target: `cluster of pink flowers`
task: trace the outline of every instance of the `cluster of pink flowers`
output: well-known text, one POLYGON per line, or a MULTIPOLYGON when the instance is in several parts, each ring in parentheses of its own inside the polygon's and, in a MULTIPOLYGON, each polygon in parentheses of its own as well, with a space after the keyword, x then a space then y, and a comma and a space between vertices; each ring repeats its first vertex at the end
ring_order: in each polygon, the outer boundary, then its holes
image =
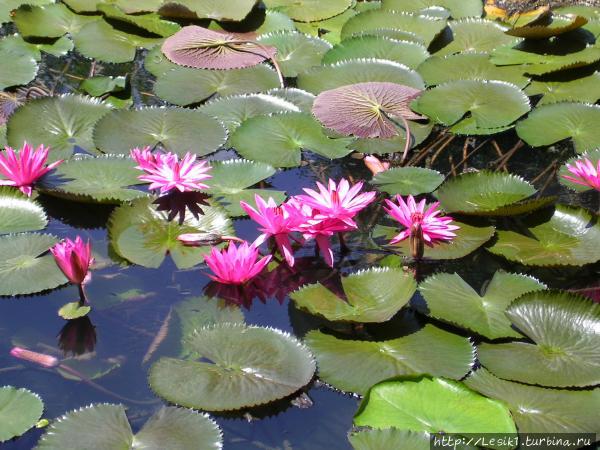
POLYGON ((600 191, 600 161, 599 159, 594 167, 594 163, 590 159, 584 157, 575 161, 574 165, 568 164, 566 166, 568 170, 573 176, 563 175, 564 178, 576 184, 586 186, 586 187, 600 191))

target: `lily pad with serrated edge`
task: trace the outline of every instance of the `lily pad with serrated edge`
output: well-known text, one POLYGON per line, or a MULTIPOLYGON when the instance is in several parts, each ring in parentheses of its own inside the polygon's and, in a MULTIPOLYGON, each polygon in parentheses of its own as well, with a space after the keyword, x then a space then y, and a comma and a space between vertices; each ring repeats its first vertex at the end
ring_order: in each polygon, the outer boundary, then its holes
POLYGON ((78 13, 90 13, 98 10, 97 6, 100 4, 104 4, 108 3, 113 4, 129 15, 142 12, 152 12, 157 10, 164 1, 165 0, 109 0, 107 3, 107 0, 64 0, 63 3, 70 7, 69 8, 78 13))
POLYGON ((136 200, 129 204, 123 205, 113 211, 109 219, 108 230, 112 247, 119 256, 133 263, 150 268, 158 268, 164 261, 166 254, 170 255, 178 268, 189 268, 202 262, 205 249, 187 247, 177 240, 178 235, 186 233, 203 233, 220 236, 225 235, 231 235, 233 231, 231 221, 220 207, 214 206, 201 206, 204 213, 197 219, 187 210, 184 222, 180 225, 177 221, 167 221, 167 213, 157 211, 152 203, 153 199, 149 197, 136 200))
POLYGON ((359 271, 341 279, 343 291, 346 298, 342 298, 321 284, 306 285, 291 293, 290 297, 298 307, 304 309, 312 314, 322 316, 331 321, 368 322, 384 322, 390 319, 410 300, 416 289, 416 282, 411 275, 398 269, 374 267, 370 269, 359 271))
POLYGON ((408 430, 401 430, 393 428, 385 429, 367 429, 350 433, 348 438, 354 450, 389 450, 407 448, 413 450, 430 450, 430 434, 425 432, 416 432, 408 430))
POLYGON ((25 141, 36 147, 42 144, 50 148, 49 162, 69 158, 74 150, 81 149, 91 153, 96 152, 92 139, 93 126, 112 108, 99 100, 88 97, 76 95, 63 95, 55 97, 44 97, 31 100, 16 110, 10 117, 7 123, 7 138, 8 144, 15 148, 20 148, 25 141), (36 126, 32 127, 33 122, 36 126))
POLYGON ((234 410, 267 403, 290 395, 310 382, 316 369, 315 362, 309 350, 295 338, 279 330, 240 324, 223 324, 212 327, 206 327, 196 331, 189 341, 190 348, 203 358, 199 360, 183 360, 172 358, 161 358, 150 368, 149 379, 150 386, 156 394, 170 402, 193 408, 214 411, 234 410))
MULTIPOLYGON (((254 7, 256 0, 229 0, 225 2, 218 0, 174 0, 166 1, 162 0, 159 12, 163 16, 187 19, 193 19, 197 18, 230 21, 240 21, 246 17, 254 7)), ((123 2, 129 2, 132 0, 120 0, 123 2)))
POLYGON ((352 142, 352 138, 331 139, 325 135, 321 126, 310 114, 297 112, 291 112, 262 116, 255 116, 243 122, 232 135, 229 142, 242 157, 255 161, 262 162, 278 167, 292 167, 300 165, 302 150, 308 150, 331 159, 340 158, 352 152, 348 145, 352 142))
POLYGON ((516 328, 534 343, 516 342, 500 344, 480 344, 478 348, 479 359, 485 367, 498 377, 523 383, 554 387, 593 386, 600 383, 600 335, 598 331, 600 324, 600 305, 585 297, 576 294, 560 291, 539 291, 526 294, 511 303, 505 313, 516 328))
POLYGON ((598 161, 600 161, 600 149, 596 149, 585 153, 579 156, 574 157, 565 162, 561 167, 558 173, 558 178, 560 183, 569 188, 579 192, 587 191, 593 189, 591 186, 577 184, 571 181, 564 178, 565 174, 567 176, 575 177, 575 175, 568 170, 567 165, 571 165, 572 167, 576 167, 574 163, 578 160, 588 159, 593 165, 596 169, 598 166, 598 161))
POLYGON ((486 19, 472 18, 468 18, 449 22, 449 27, 452 33, 452 41, 436 53, 437 56, 441 56, 464 52, 481 52, 488 53, 502 46, 513 46, 519 43, 521 39, 506 35, 507 28, 495 22, 486 19))
POLYGON ((517 86, 501 81, 459 80, 445 83, 424 92, 412 105, 414 110, 426 115, 436 122, 446 125, 453 125, 465 116, 469 112, 479 128, 492 128, 501 127, 512 123, 531 109, 528 97, 517 86))
POLYGON ((101 19, 97 16, 88 16, 76 14, 60 2, 42 6, 23 6, 14 12, 14 21, 21 35, 26 37, 30 36, 52 38, 58 38, 68 33, 72 35, 80 31, 83 26, 101 19))
POLYGON ((454 19, 458 19, 466 17, 481 17, 483 10, 481 0, 382 0, 380 8, 398 11, 417 12, 433 6, 440 6, 448 10, 454 19))
POLYGON ((0 65, 0 89, 5 89, 8 87, 27 84, 35 78, 38 72, 37 56, 36 52, 27 47, 23 40, 23 45, 16 46, 10 41, 22 40, 18 35, 4 37, 0 39, 0 59, 4 61, 10 61, 10 64, 4 64, 0 65))
POLYGON ((52 255, 47 252, 50 247, 57 243, 57 239, 53 235, 32 233, 13 234, 0 237, 0 296, 9 296, 31 294, 54 288, 66 283, 67 280, 56 264, 52 255))
POLYGON ((549 389, 512 382, 498 378, 483 368, 479 368, 464 381, 466 385, 488 397, 503 401, 508 407, 518 427, 520 433, 587 433, 591 430, 597 430, 600 425, 600 420, 596 412, 600 407, 600 388, 580 391, 549 389))
POLYGON ((385 59, 397 62, 403 64, 412 69, 415 69, 430 56, 425 46, 415 42, 398 40, 383 36, 355 36, 344 40, 325 53, 322 60, 322 64, 331 64, 343 61, 348 59, 367 58, 385 59))
POLYGON ((266 94, 278 97, 283 99, 295 105, 303 112, 311 112, 315 97, 313 94, 298 88, 274 88, 266 92, 266 94))
POLYGON ((371 36, 380 36, 402 41, 413 42, 418 44, 425 45, 424 40, 416 34, 414 33, 393 28, 378 28, 370 30, 357 32, 353 33, 351 37, 348 37, 345 39, 349 39, 352 37, 371 36))
POLYGON ((341 14, 353 5, 351 0, 329 0, 324 3, 319 0, 265 0, 265 5, 269 8, 279 11, 287 15, 294 20, 300 22, 310 22, 321 21, 341 14))
POLYGON ((351 8, 338 15, 324 20, 313 22, 294 22, 295 28, 299 31, 310 35, 319 37, 333 45, 338 44, 341 40, 341 31, 345 23, 352 17, 359 13, 353 8, 351 8))
POLYGON ((599 260, 600 256, 595 246, 600 238, 600 226, 595 215, 583 209, 562 205, 556 205, 554 213, 547 221, 540 223, 531 219, 532 223, 524 223, 527 228, 527 235, 511 231, 498 230, 497 234, 498 238, 491 247, 487 248, 492 253, 512 261, 531 266, 560 266, 564 265, 579 266, 593 263, 599 260))
POLYGON ((525 275, 508 273, 497 271, 481 296, 457 274, 439 273, 429 277, 419 285, 419 291, 426 301, 426 313, 432 317, 473 331, 490 339, 496 339, 504 337, 522 337, 519 333, 512 328, 510 322, 504 313, 511 301, 528 292, 545 289, 545 285, 533 278, 525 275))
POLYGON ((389 60, 367 59, 356 59, 344 61, 338 63, 311 68, 304 72, 299 74, 297 82, 298 87, 315 94, 347 85, 368 82, 387 82, 405 85, 417 89, 424 89, 424 84, 419 74, 406 66, 389 60))
MULTIPOLYGON (((357 139, 349 146, 355 151, 368 154, 386 154, 400 152, 405 148, 406 142, 406 134, 403 128, 398 128, 399 135, 391 138, 373 138, 357 139)), ((432 132, 434 125, 431 121, 423 123, 408 120, 410 133, 410 148, 414 148, 423 142, 432 132)))
POLYGON ((117 6, 113 4, 99 3, 97 5, 98 11, 102 12, 107 18, 136 26, 146 31, 162 37, 168 37, 180 30, 181 26, 175 22, 162 19, 161 16, 155 13, 139 14, 127 14, 117 6))
POLYGON ((600 106, 590 104, 565 102, 545 105, 537 108, 529 114, 527 118, 519 122, 516 127, 517 134, 529 145, 535 147, 550 145, 565 139, 572 139, 576 152, 581 153, 600 147, 600 129, 597 125, 600 120, 600 106))
POLYGON ((24 232, 29 231, 36 231, 45 228, 48 223, 48 219, 44 210, 37 202, 23 195, 15 188, 2 186, 0 189, 0 234, 24 232))
POLYGON ((445 331, 428 324, 423 328, 407 336, 395 339, 382 341, 364 341, 340 339, 316 330, 309 332, 305 338, 305 342, 315 355, 321 380, 343 391, 365 394, 372 385, 389 378, 405 375, 418 375, 425 374, 460 379, 466 375, 475 361, 474 348, 468 339, 445 331))
POLYGON ((521 37, 529 39, 546 39, 551 37, 560 35, 579 28, 585 25, 588 21, 585 17, 571 14, 567 15, 552 14, 549 21, 545 20, 541 22, 537 21, 519 27, 515 27, 506 31, 506 34, 513 36, 521 37))
POLYGON ((402 195, 415 195, 432 192, 444 181, 444 176, 434 170, 418 167, 396 167, 384 171, 377 174, 373 177, 372 184, 376 185, 380 191, 383 191, 393 195, 397 194, 402 195))
POLYGON ((151 416, 140 431, 134 435, 126 415, 125 406, 108 404, 93 404, 70 412, 53 422, 37 444, 36 449, 45 450, 76 450, 84 440, 89 448, 160 448, 170 448, 208 450, 217 450, 222 448, 222 436, 218 425, 207 415, 183 408, 173 407, 162 407, 151 416))
POLYGON ((593 104, 600 98, 600 73, 596 72, 589 76, 570 81, 534 81, 529 85, 525 91, 529 96, 542 95, 541 100, 537 103, 537 107, 547 104, 563 102, 579 102, 593 104))
POLYGON ((204 155, 214 152, 224 144, 227 138, 227 133, 222 124, 215 119, 197 110, 178 108, 165 108, 149 107, 136 110, 115 110, 108 114, 96 124, 94 132, 94 142, 100 151, 111 154, 129 154, 131 148, 149 146, 153 148, 160 144, 167 151, 182 155, 188 152, 198 155, 204 155))
POLYGON ((24 388, 18 388, 11 386, 0 387, 0 443, 22 435, 35 425, 42 415, 44 408, 43 402, 38 395, 24 388))

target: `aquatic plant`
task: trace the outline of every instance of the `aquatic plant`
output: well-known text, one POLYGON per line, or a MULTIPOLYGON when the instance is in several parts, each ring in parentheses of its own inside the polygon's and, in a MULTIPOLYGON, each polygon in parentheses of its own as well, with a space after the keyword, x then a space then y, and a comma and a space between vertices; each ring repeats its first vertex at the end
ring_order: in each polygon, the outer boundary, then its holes
POLYGON ((215 281, 226 284, 243 284, 255 277, 267 266, 272 257, 271 255, 263 257, 257 261, 259 253, 256 243, 249 244, 248 242, 244 242, 237 246, 231 241, 227 248, 222 250, 212 246, 210 254, 204 256, 204 261, 214 274, 207 275, 215 281))
POLYGON ((576 184, 600 191, 600 160, 596 161, 596 167, 591 160, 585 157, 583 157, 576 160, 573 163, 565 165, 567 169, 572 175, 562 175, 563 178, 576 184))
POLYGON ((86 283, 91 277, 90 268, 94 261, 91 251, 92 247, 89 239, 85 244, 81 237, 77 236, 74 241, 68 238, 54 245, 50 250, 58 266, 70 282, 80 286, 86 283))

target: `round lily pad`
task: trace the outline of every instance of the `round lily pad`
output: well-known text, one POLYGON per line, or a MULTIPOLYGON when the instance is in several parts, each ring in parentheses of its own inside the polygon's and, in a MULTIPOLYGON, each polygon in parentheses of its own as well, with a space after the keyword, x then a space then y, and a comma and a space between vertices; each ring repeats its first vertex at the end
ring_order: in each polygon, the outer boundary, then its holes
POLYGON ((117 110, 113 111, 98 122, 94 131, 94 141, 99 150, 105 153, 114 154, 129 154, 130 150, 137 147, 149 146, 153 148, 160 145, 166 150, 181 155, 189 152, 199 155, 204 155, 214 152, 224 144, 227 138, 227 133, 222 124, 215 119, 199 111, 179 108, 160 108, 150 107, 136 110, 117 110))
POLYGON ((459 379, 465 376, 474 362, 474 349, 468 339, 439 329, 429 324, 422 329, 405 337, 378 342, 339 339, 318 331, 310 331, 304 341, 312 350, 317 360, 320 379, 343 391, 365 394, 371 386, 383 380, 397 376, 427 374, 459 379))
POLYGON ((67 303, 61 307, 58 311, 58 315, 63 318, 67 320, 76 319, 82 317, 86 315, 91 311, 91 307, 86 305, 82 306, 78 301, 67 303))
POLYGON ((435 54, 440 56, 463 52, 481 52, 488 53, 501 46, 515 46, 521 39, 505 34, 507 28, 493 21, 476 18, 468 18, 449 22, 449 27, 452 34, 452 41, 435 54))
POLYGON ((39 396, 26 389, 9 386, 0 387, 0 443, 22 435, 36 424, 42 415, 44 407, 43 403, 39 396))
POLYGON ((514 274, 497 271, 483 293, 479 294, 457 274, 441 273, 429 277, 419 285, 419 291, 425 299, 427 314, 439 320, 445 321, 466 328, 490 339, 495 339, 503 337, 521 337, 521 335, 511 327, 511 323, 505 315, 505 310, 513 300, 528 292, 545 289, 545 285, 533 278, 522 274, 514 274))
POLYGON ((48 219, 44 210, 38 203, 26 197, 14 188, 8 187, 0 187, 0 234, 24 232, 29 231, 36 231, 45 228, 48 223, 48 219))
MULTIPOLYGON (((157 6, 162 6, 159 11, 161 15, 185 18, 190 19, 197 18, 201 18, 230 21, 240 21, 246 17, 251 11, 255 4, 255 0, 229 0, 225 2, 218 0, 182 0, 168 1, 160 0, 157 6)), ((124 4, 129 4, 132 0, 119 0, 124 4)), ((159 0, 151 0, 154 2, 159 0)))
POLYGON ((597 72, 589 76, 579 78, 569 81, 534 81, 527 87, 526 92, 529 96, 541 95, 543 96, 537 104, 538 107, 546 104, 562 102, 580 102, 594 104, 600 97, 600 73, 597 72))
POLYGON ((433 6, 440 6, 448 10, 454 19, 459 19, 465 17, 481 17, 483 10, 481 0, 382 0, 381 7, 384 9, 399 11, 418 12, 433 6))
POLYGON ((577 266, 594 263, 600 259, 595 243, 600 239, 600 225, 593 215, 586 210, 562 205, 556 205, 554 213, 548 220, 541 223, 535 218, 530 218, 522 224, 527 227, 527 235, 521 232, 498 230, 497 239, 491 247, 487 248, 492 253, 522 264, 536 266, 553 266, 570 265, 577 266))
POLYGON ((578 184, 564 178, 564 176, 569 176, 574 177, 574 174, 568 170, 567 165, 570 165, 571 167, 575 167, 575 162, 585 159, 589 160, 594 166, 594 167, 598 167, 598 161, 600 161, 600 148, 592 151, 587 152, 579 156, 574 157, 570 159, 561 167, 559 171, 558 176, 560 183, 576 191, 581 192, 587 191, 593 189, 591 186, 578 184))
POLYGON ((306 23, 304 22, 294 22, 295 29, 307 34, 320 37, 333 45, 338 44, 341 40, 341 31, 343 26, 349 19, 357 14, 357 9, 351 8, 338 15, 324 20, 306 23))
POLYGON ((152 366, 149 375, 150 386, 157 394, 170 402, 198 409, 213 411, 233 410, 267 403, 290 395, 310 382, 316 369, 314 360, 308 349, 297 340, 288 334, 275 329, 235 324, 223 324, 198 330, 190 339, 189 344, 201 358, 200 360, 183 360, 171 358, 162 358, 152 366))
POLYGON ((56 3, 40 6, 28 6, 19 8, 14 14, 14 22, 22 36, 32 36, 50 38, 58 38, 68 33, 74 34, 80 31, 82 27, 89 23, 100 20, 98 16, 87 16, 74 13, 62 3, 56 3))
POLYGON ((155 13, 139 14, 127 14, 119 7, 113 4, 102 3, 98 3, 97 6, 98 11, 102 12, 104 16, 110 19, 127 23, 133 25, 156 35, 163 37, 167 37, 172 35, 181 29, 180 24, 162 19, 161 16, 155 13))
POLYGON ((297 306, 315 315, 322 316, 331 321, 368 322, 384 322, 390 319, 410 300, 416 289, 416 283, 413 277, 400 269, 384 268, 379 267, 360 271, 342 278, 343 298, 321 284, 313 284, 304 286, 290 294, 290 298, 294 301, 297 306))
POLYGON ((444 181, 444 176, 437 171, 425 168, 417 167, 397 167, 378 173, 373 177, 372 184, 378 186, 378 189, 393 195, 415 195, 432 192, 444 181))
POLYGON ((4 0, 0 5, 0 25, 6 23, 10 22, 12 20, 11 13, 14 10, 25 4, 33 6, 48 4, 53 3, 53 0, 4 0))
POLYGON ((567 15, 551 14, 549 20, 536 21, 507 30, 505 34, 531 39, 546 39, 551 37, 560 35, 579 28, 585 25, 588 21, 585 17, 572 14, 567 15))
POLYGON ((408 430, 401 430, 392 428, 386 429, 369 429, 351 433, 348 439, 355 450, 388 450, 406 448, 413 450, 430 450, 430 434, 425 432, 415 432, 408 430))
POLYGON ((301 22, 312 22, 319 21, 339 15, 352 6, 352 0, 329 0, 324 3, 319 0, 265 0, 265 5, 269 8, 282 12, 294 20, 301 22))
POLYGON ((526 294, 513 302, 506 310, 506 314, 517 329, 530 338, 533 343, 517 342, 502 344, 480 344, 479 349, 479 356, 483 365, 493 373, 502 378, 535 385, 560 387, 577 386, 592 386, 600 383, 600 335, 596 332, 600 326, 600 305, 587 298, 572 293, 556 291, 538 291, 526 294))
POLYGON ((265 92, 269 95, 276 96, 296 105, 302 112, 311 112, 313 103, 315 98, 313 94, 298 88, 275 88, 265 92))
POLYGON ((0 58, 5 61, 10 61, 10 64, 4 64, 0 65, 0 89, 4 90, 8 87, 27 84, 36 77, 38 70, 38 66, 35 53, 25 46, 16 46, 10 41, 22 39, 17 36, 11 36, 0 39, 0 58))

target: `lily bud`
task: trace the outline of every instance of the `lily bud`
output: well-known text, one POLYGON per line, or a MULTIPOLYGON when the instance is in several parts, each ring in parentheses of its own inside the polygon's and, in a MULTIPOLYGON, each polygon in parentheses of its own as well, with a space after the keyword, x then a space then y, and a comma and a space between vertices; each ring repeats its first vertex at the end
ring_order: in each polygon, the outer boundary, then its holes
POLYGON ((35 352, 18 347, 14 347, 9 353, 14 357, 34 363, 42 366, 47 368, 51 368, 55 367, 59 365, 59 360, 53 356, 35 352))

